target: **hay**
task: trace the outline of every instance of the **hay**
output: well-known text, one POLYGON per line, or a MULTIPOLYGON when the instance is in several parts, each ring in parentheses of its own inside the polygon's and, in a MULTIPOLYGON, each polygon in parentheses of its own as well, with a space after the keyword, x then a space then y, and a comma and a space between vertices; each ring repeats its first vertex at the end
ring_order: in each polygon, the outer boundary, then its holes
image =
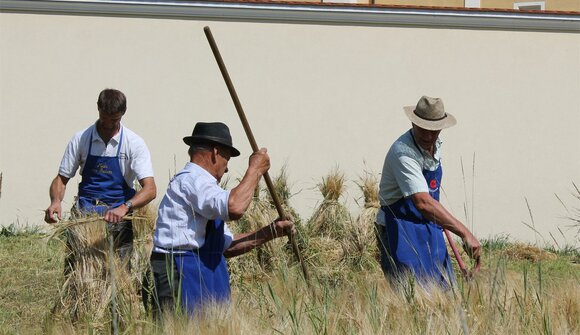
POLYGON ((314 213, 308 224, 309 230, 312 236, 325 236, 341 240, 345 237, 347 225, 351 224, 351 218, 349 213, 345 206, 338 201, 344 190, 344 184, 345 176, 336 168, 317 186, 324 198, 321 204, 314 213))
MULTIPOLYGON (((229 259, 228 264, 230 271, 230 276, 233 282, 246 279, 249 276, 255 276, 269 270, 272 266, 272 257, 268 256, 274 253, 270 244, 268 243, 253 250, 243 255, 229 259)), ((256 230, 271 223, 278 215, 267 200, 260 198, 258 188, 246 212, 241 219, 229 223, 230 228, 234 234, 238 234, 256 230)))
MULTIPOLYGON (((256 273, 263 275, 271 272, 282 265, 291 262, 291 250, 287 239, 283 238, 279 238, 271 241, 251 251, 246 254, 229 260, 231 275, 236 279, 251 276, 255 276, 256 273)), ((239 220, 231 224, 233 233, 241 233, 256 230, 268 225, 279 217, 271 196, 267 188, 263 188, 257 187, 250 205, 243 217, 239 220)), ((280 174, 273 179, 274 190, 276 193, 288 218, 294 222, 297 227, 300 226, 300 218, 295 210, 290 205, 290 199, 292 195, 287 180, 286 167, 284 166, 281 170, 280 174)))
POLYGON ((117 251, 112 251, 110 234, 107 228, 108 224, 102 218, 95 215, 79 217, 57 224, 51 237, 66 240, 65 271, 65 278, 51 314, 54 319, 97 330, 103 332, 111 329, 113 318, 113 307, 118 321, 116 325, 122 328, 132 320, 136 319, 144 313, 139 292, 141 287, 143 276, 149 267, 149 257, 152 245, 152 236, 155 220, 154 210, 147 205, 132 216, 134 238, 131 256, 121 260, 117 251))
POLYGON ((377 214, 380 209, 378 198, 378 178, 374 175, 367 172, 359 179, 357 183, 364 197, 364 205, 359 215, 352 225, 348 227, 348 235, 351 237, 346 241, 348 261, 351 267, 363 269, 368 269, 374 267, 379 260, 379 252, 376 240, 376 228, 375 223, 377 214))
POLYGON ((509 259, 516 260, 525 260, 535 262, 550 260, 554 260, 558 258, 554 253, 547 251, 531 245, 517 243, 510 246, 504 251, 504 255, 509 259))

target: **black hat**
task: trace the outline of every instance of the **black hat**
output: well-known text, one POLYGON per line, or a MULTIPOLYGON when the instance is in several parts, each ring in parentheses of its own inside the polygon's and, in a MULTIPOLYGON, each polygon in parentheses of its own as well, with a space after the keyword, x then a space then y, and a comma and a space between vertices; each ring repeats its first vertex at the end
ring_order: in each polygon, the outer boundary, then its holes
POLYGON ((191 136, 184 137, 183 141, 188 145, 208 143, 215 143, 228 148, 231 152, 231 156, 235 157, 240 155, 240 152, 232 146, 232 138, 228 127, 224 123, 218 122, 212 122, 208 123, 204 122, 197 122, 194 128, 191 136))

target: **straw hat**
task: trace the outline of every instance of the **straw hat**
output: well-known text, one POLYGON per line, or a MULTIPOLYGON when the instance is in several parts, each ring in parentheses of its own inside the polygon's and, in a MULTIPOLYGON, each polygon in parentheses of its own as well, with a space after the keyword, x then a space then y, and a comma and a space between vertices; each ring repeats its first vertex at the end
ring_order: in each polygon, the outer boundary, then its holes
POLYGON ((190 145, 204 143, 214 143, 229 148, 232 157, 240 156, 240 152, 237 149, 233 147, 231 134, 228 127, 224 123, 218 122, 212 122, 208 123, 204 122, 197 122, 194 128, 191 136, 184 137, 183 140, 185 144, 190 145))
POLYGON ((403 108, 408 118, 415 124, 423 129, 432 130, 440 130, 456 125, 456 120, 454 116, 445 112, 443 101, 439 98, 433 98, 425 96, 422 96, 416 106, 406 106, 403 108))

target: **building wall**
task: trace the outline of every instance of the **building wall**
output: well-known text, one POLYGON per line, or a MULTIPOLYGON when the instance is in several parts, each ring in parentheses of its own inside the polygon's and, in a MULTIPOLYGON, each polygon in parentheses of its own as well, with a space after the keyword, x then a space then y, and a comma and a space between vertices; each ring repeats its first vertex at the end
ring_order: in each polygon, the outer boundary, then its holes
MULTIPOLYGON (((97 120, 96 101, 98 92, 107 86, 123 90, 128 98, 128 111, 122 122, 145 139, 152 153, 160 202, 170 176, 182 167, 188 158, 181 137, 190 134, 196 121, 220 120, 229 124, 242 156, 230 162, 231 185, 243 175, 250 149, 202 30, 205 25, 211 26, 258 142, 270 150, 273 176, 286 164, 292 191, 297 193, 291 201, 304 218, 308 218, 322 198, 315 187, 330 170, 338 166, 346 175, 348 182, 344 199, 355 216, 361 196, 355 182, 366 170, 379 174, 388 146, 410 126, 401 107, 414 104, 422 94, 443 97, 447 111, 455 115, 459 125, 442 132, 444 170, 443 203, 481 237, 504 233, 526 241, 550 240, 550 233, 562 241, 558 226, 566 232, 568 214, 556 196, 570 209, 579 207, 578 200, 572 197, 573 183, 580 184, 580 33, 571 33, 374 26, 298 24, 0 13, 0 172, 4 173, 0 203, 0 224, 42 224, 43 211, 49 204, 48 190, 70 136, 97 120), (542 237, 522 223, 535 227, 542 237)), ((69 182, 64 208, 71 207, 79 177, 69 182)))
MULTIPOLYGON (((544 10, 559 11, 573 11, 580 12, 580 1, 562 0, 545 0, 541 1, 529 0, 479 0, 480 8, 487 8, 514 9, 514 3, 520 3, 531 2, 535 3, 544 2, 544 10)), ((422 6, 447 7, 466 7, 466 0, 375 0, 374 4, 391 5, 422 6)), ((372 3, 372 0, 364 2, 368 3, 372 3)))
POLYGON ((481 0, 481 8, 493 8, 514 9, 514 3, 523 3, 528 2, 537 3, 544 2, 544 10, 559 11, 573 11, 580 12, 580 1, 560 0, 546 0, 542 1, 528 0, 523 0, 519 1, 515 0, 481 0))
POLYGON ((447 7, 464 7, 464 0, 375 0, 374 4, 391 5, 395 5, 416 6, 424 6, 447 7))

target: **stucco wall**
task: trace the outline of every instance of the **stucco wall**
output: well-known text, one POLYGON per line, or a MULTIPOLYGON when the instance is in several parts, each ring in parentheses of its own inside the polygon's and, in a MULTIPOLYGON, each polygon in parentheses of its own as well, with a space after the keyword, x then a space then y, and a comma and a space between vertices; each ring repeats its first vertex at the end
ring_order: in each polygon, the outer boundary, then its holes
POLYGON ((532 0, 481 0, 481 8, 494 8, 513 9, 514 3, 521 2, 544 2, 545 10, 562 11, 573 11, 580 12, 580 1, 560 0, 538 0, 540 1, 532 0))
POLYGON ((374 4, 389 5, 393 5, 416 6, 425 6, 446 7, 464 7, 464 0, 404 0, 375 0, 374 4))
MULTIPOLYGON (((297 193, 292 202, 307 219, 321 198, 314 186, 336 165, 344 171, 349 181, 345 198, 355 215, 358 207, 353 199, 361 197, 353 181, 366 169, 379 173, 389 145, 410 126, 402 111, 402 105, 414 104, 422 94, 443 97, 447 110, 457 117, 459 125, 443 132, 445 177, 443 201, 458 218, 465 219, 464 202, 469 210, 467 223, 481 237, 503 233, 528 241, 543 240, 521 222, 532 224, 526 200, 532 212, 535 228, 548 241, 551 233, 562 242, 558 229, 572 223, 562 218, 568 214, 555 194, 570 208, 579 207, 579 201, 572 197, 573 182, 580 186, 580 34, 568 33, 520 32, 474 30, 198 21, 133 18, 0 13, 0 171, 3 175, 0 215, 1 225, 15 223, 42 224, 43 210, 49 205, 48 186, 57 171, 66 143, 74 133, 97 119, 96 100, 98 92, 105 87, 121 88, 128 96, 128 110, 123 123, 144 137, 152 153, 160 200, 171 174, 184 165, 188 154, 180 138, 190 133, 196 121, 220 120, 229 124, 242 156, 231 161, 231 180, 242 176, 250 149, 201 28, 210 24, 260 146, 269 147, 274 176, 286 162, 292 190, 297 193)), ((79 178, 70 181, 65 204, 69 208, 79 178)))

